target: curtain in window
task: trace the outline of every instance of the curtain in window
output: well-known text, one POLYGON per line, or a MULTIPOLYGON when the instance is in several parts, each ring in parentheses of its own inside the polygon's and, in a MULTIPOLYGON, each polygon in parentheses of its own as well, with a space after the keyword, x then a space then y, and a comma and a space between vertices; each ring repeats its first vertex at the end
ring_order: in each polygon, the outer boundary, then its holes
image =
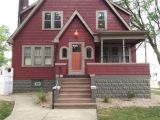
POLYGON ((24 65, 31 65, 31 47, 25 47, 24 52, 24 65))
POLYGON ((41 63, 41 47, 35 47, 34 56, 34 64, 36 65, 40 65, 41 63))
POLYGON ((52 64, 51 59, 51 48, 49 47, 45 47, 45 56, 44 60, 45 58, 44 63, 46 65, 51 65, 52 64))

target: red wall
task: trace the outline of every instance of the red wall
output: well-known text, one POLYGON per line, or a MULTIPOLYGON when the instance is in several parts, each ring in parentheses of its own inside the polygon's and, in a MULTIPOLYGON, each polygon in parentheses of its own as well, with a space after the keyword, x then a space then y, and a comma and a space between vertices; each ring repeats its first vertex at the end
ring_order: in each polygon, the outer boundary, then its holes
POLYGON ((94 64, 92 65, 87 65, 87 73, 89 74, 104 75, 150 75, 149 64, 94 64))
MULTIPOLYGON (((30 67, 32 68, 26 67, 21 67, 22 59, 22 45, 54 45, 52 41, 59 31, 55 30, 42 30, 42 11, 46 11, 61 10, 64 12, 64 24, 65 24, 75 10, 78 10, 81 15, 93 31, 96 32, 96 10, 107 10, 107 14, 108 18, 107 23, 107 30, 126 30, 125 26, 122 23, 103 0, 75 0, 71 1, 65 0, 45 0, 45 1, 42 6, 38 9, 36 13, 28 22, 18 35, 14 38, 13 49, 13 56, 12 63, 14 70, 14 79, 16 80, 37 79, 53 79, 55 75, 54 67, 30 67)), ((74 40, 76 41, 72 35, 76 28, 78 28, 79 33, 79 37, 78 41, 84 41, 85 39, 86 45, 90 45, 94 47, 93 39, 86 29, 85 28, 78 19, 77 17, 60 39, 61 41, 59 45, 55 46, 55 51, 54 49, 55 55, 54 53, 56 62, 64 62, 58 60, 58 51, 56 51, 56 47, 57 49, 62 45, 69 45, 66 43, 70 40, 74 40)))

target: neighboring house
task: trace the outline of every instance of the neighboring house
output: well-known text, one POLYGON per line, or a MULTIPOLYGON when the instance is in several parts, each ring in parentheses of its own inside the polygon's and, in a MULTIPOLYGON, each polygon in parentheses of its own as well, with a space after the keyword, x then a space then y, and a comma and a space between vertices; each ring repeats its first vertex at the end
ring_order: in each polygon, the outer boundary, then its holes
POLYGON ((108 0, 40 0, 36 3, 28 7, 28 0, 20 0, 19 15, 19 25, 17 29, 9 39, 8 41, 13 47, 13 54, 12 63, 14 71, 14 91, 17 92, 35 90, 39 88, 39 86, 50 90, 56 84, 56 78, 59 74, 64 77, 74 78, 87 77, 91 80, 91 88, 97 87, 96 94, 97 97, 102 97, 108 95, 112 95, 112 97, 126 97, 127 93, 131 91, 135 93, 137 97, 141 97, 150 98, 150 82, 149 84, 150 75, 149 64, 140 64, 136 63, 136 45, 146 39, 146 31, 133 31, 130 27, 130 22, 131 14, 123 8, 108 0))

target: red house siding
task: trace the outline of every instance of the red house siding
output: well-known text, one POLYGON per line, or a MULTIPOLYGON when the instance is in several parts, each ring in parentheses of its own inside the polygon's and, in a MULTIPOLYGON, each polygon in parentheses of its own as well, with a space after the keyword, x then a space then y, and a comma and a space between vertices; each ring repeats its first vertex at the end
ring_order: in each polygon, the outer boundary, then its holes
POLYGON ((149 66, 149 64, 88 64, 87 67, 88 74, 103 75, 150 75, 149 66))
MULTIPOLYGON (((77 1, 55 0, 45 0, 41 7, 39 8, 33 16, 21 30, 18 35, 14 38, 13 49, 13 58, 12 63, 14 70, 14 80, 38 79, 53 79, 55 75, 54 67, 22 67, 22 46, 25 45, 55 45, 52 41, 55 37, 59 31, 55 30, 42 30, 42 11, 47 11, 62 10, 64 14, 63 19, 64 24, 66 23, 76 8, 81 15, 89 26, 94 32, 99 31, 97 30, 96 29, 96 10, 107 10, 107 30, 127 30, 120 20, 117 17, 106 3, 102 0, 81 0, 77 1)), ((79 35, 78 41, 85 41, 85 46, 90 45, 94 48, 96 47, 95 46, 93 42, 93 39, 89 33, 79 20, 76 18, 62 36, 60 40, 60 43, 54 51, 55 52, 54 57, 55 55, 55 61, 58 55, 59 58, 59 54, 57 55, 58 51, 56 51, 60 46, 64 45, 68 46, 68 42, 74 40, 73 32, 77 29, 78 29, 79 35)), ((85 60, 90 62, 94 62, 96 60, 85 60)), ((64 62, 58 60, 54 62, 64 62)), ((27 13, 23 15, 24 18, 27 14, 27 13)))

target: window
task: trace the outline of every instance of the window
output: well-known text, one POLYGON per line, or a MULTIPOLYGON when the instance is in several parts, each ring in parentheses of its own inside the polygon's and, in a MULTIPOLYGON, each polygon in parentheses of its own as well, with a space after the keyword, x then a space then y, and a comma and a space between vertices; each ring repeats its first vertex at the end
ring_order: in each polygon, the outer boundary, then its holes
MULTIPOLYGON (((108 46, 110 45, 104 45, 103 50, 103 62, 106 63, 123 63, 123 48, 117 45, 116 47, 116 45, 112 47, 112 45, 108 46)), ((130 62, 130 58, 131 54, 130 51, 130 47, 126 47, 125 50, 125 62, 128 63, 130 62)))
POLYGON ((25 66, 49 66, 53 65, 53 50, 52 46, 36 46, 33 45, 29 46, 23 46, 23 50, 22 57, 23 61, 22 65, 25 66))
POLYGON ((112 47, 112 62, 114 63, 115 62, 119 62, 118 47, 112 47))
POLYGON ((27 65, 31 65, 31 47, 25 47, 24 52, 24 65, 29 66, 27 65))
POLYGON ((96 14, 96 28, 99 29, 106 29, 107 23, 107 11, 97 11, 96 14))
POLYGON ((62 28, 63 24, 63 12, 61 11, 47 11, 43 12, 43 22, 42 20, 43 24, 43 29, 48 30, 56 30, 57 29, 58 30, 62 28))
POLYGON ((52 64, 52 60, 51 47, 45 47, 44 61, 44 64, 47 65, 51 65, 52 64))
POLYGON ((60 50, 60 59, 67 59, 68 57, 68 48, 66 47, 61 47, 60 50))
POLYGON ((129 52, 129 48, 127 46, 125 49, 125 62, 128 63, 130 62, 129 52))
POLYGON ((35 47, 34 50, 34 65, 41 65, 41 58, 42 56, 41 51, 41 47, 35 47))
POLYGON ((93 59, 93 48, 91 46, 87 46, 86 49, 86 59, 93 59))

